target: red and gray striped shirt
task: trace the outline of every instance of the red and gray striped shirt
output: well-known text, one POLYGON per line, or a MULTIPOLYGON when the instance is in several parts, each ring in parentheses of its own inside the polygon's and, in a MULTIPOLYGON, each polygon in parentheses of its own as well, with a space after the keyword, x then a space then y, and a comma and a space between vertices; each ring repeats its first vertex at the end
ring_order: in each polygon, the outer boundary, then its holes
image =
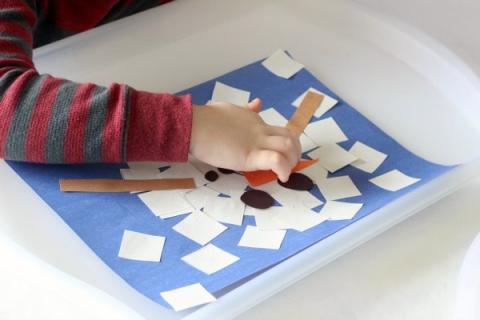
POLYGON ((141 11, 167 1, 137 0, 1 0, 0 5, 0 157, 11 160, 48 163, 122 162, 127 161, 187 161, 190 140, 192 116, 191 100, 189 96, 178 97, 170 94, 153 93, 136 90, 126 85, 114 83, 107 88, 90 83, 78 83, 37 72, 32 60, 32 48, 94 27, 121 17, 141 11))

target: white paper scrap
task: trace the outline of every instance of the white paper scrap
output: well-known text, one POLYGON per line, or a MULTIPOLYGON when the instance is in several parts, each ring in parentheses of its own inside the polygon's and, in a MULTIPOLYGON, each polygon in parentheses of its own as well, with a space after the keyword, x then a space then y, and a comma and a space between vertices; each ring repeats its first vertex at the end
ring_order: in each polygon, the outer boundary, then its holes
POLYGON ((238 244, 239 246, 246 247, 268 249, 277 250, 280 248, 286 233, 286 230, 262 230, 254 226, 248 225, 245 230, 238 244))
POLYGON ((309 151, 317 147, 318 147, 313 140, 309 138, 306 134, 302 133, 299 137, 300 142, 302 151, 302 153, 308 151, 309 151))
POLYGON ((256 189, 262 190, 268 193, 283 206, 290 207, 303 206, 308 209, 314 208, 324 203, 319 199, 318 199, 308 191, 299 191, 286 188, 279 185, 277 181, 275 181, 256 187, 256 189))
POLYGON ((303 232, 327 220, 328 217, 323 216, 313 211, 303 207, 298 206, 296 207, 271 207, 277 210, 270 212, 269 217, 271 221, 260 221, 260 225, 258 224, 259 220, 257 220, 261 213, 256 213, 256 220, 257 226, 261 229, 291 229, 303 232))
POLYGON ((173 229, 184 236, 201 245, 205 245, 223 232, 228 228, 214 219, 199 211, 195 211, 173 227, 173 229))
POLYGON ((128 230, 124 230, 124 231, 120 248, 118 255, 119 257, 132 260, 156 262, 160 262, 165 241, 165 237, 147 234, 128 230))
POLYGON ((278 224, 284 228, 296 230, 300 232, 303 232, 327 220, 325 216, 320 215, 310 210, 306 210, 298 207, 292 208, 286 208, 282 213, 277 215, 273 218, 278 224))
POLYGON ((223 250, 212 244, 207 244, 207 245, 194 252, 182 257, 182 260, 190 265, 195 268, 209 275, 223 269, 239 260, 238 257, 223 250))
POLYGON ((317 162, 312 165, 308 167, 301 170, 300 172, 304 174, 314 181, 315 184, 318 184, 317 180, 318 181, 326 179, 328 175, 328 171, 319 164, 319 162, 317 162))
POLYGON ((219 174, 219 178, 216 181, 208 183, 206 186, 220 193, 228 195, 234 198, 239 198, 243 193, 247 187, 247 183, 245 177, 235 173, 230 174, 219 174))
POLYGON ((255 224, 258 229, 265 230, 271 230, 286 229, 278 223, 274 218, 281 210, 284 210, 284 207, 274 206, 267 209, 258 210, 260 209, 254 209, 255 211, 254 218, 255 216, 255 224))
POLYGON ((371 179, 369 181, 381 188, 391 191, 397 191, 413 184, 421 180, 420 179, 408 176, 400 171, 395 169, 390 171, 386 173, 371 179))
POLYGON ((194 208, 198 210, 205 207, 205 206, 207 199, 214 197, 216 197, 220 194, 218 192, 205 186, 200 187, 187 192, 184 194, 185 198, 194 208))
POLYGON ((223 223, 227 223, 237 225, 242 225, 245 208, 245 204, 241 200, 237 198, 217 197, 209 197, 206 202, 204 209, 205 213, 216 220, 223 223))
POLYGON ((148 192, 138 195, 141 201, 151 210, 153 214, 163 219, 165 219, 184 214, 192 212, 195 209, 184 199, 184 194, 187 190, 157 190, 148 192))
POLYGON ((248 104, 250 97, 250 92, 236 88, 232 87, 217 81, 213 90, 211 101, 224 102, 230 103, 239 106, 244 106, 248 104))
POLYGON ((333 173, 343 168, 348 165, 357 160, 357 157, 356 157, 338 145, 336 144, 328 144, 322 146, 319 148, 308 153, 308 156, 314 159, 319 159, 318 163, 330 172, 333 173))
POLYGON ((329 117, 318 121, 309 123, 304 131, 307 136, 313 140, 316 144, 320 146, 328 144, 338 143, 349 140, 348 138, 337 124, 333 118, 329 117))
POLYGON ((160 177, 165 179, 170 178, 176 179, 183 178, 193 178, 197 187, 204 185, 209 182, 203 177, 205 176, 190 163, 173 163, 171 167, 164 171, 160 173, 160 177))
MULTIPOLYGON (((300 232, 303 232, 320 224, 326 221, 326 217, 323 216, 315 212, 309 212, 301 216, 301 219, 295 220, 294 221, 294 225, 292 222, 292 229, 296 230, 300 232)), ((295 219, 296 217, 294 216, 290 216, 290 218, 295 219)))
POLYGON ((318 90, 314 88, 311 87, 307 90, 292 103, 292 105, 298 108, 308 92, 313 92, 324 96, 324 97, 320 105, 314 114, 315 117, 319 118, 327 112, 339 102, 337 100, 318 90))
POLYGON ((387 155, 370 147, 366 145, 361 142, 357 141, 348 151, 359 159, 350 164, 359 169, 368 173, 373 173, 384 161, 387 157, 387 155))
POLYGON ((244 216, 255 216, 256 210, 256 209, 247 205, 245 207, 244 216))
POLYGON ((183 310, 215 301, 215 297, 211 294, 199 283, 196 283, 191 285, 168 291, 161 292, 160 294, 165 301, 170 304, 175 311, 179 311, 183 310))
POLYGON ((362 207, 364 205, 361 203, 354 203, 335 201, 327 201, 320 211, 320 215, 324 215, 329 220, 349 220, 353 218, 362 207))
POLYGON ((283 50, 279 49, 269 57, 262 62, 262 65, 274 74, 280 77, 287 79, 291 78, 294 75, 301 70, 304 66, 298 62, 294 60, 287 54, 283 50))
POLYGON ((349 176, 341 176, 339 177, 334 177, 317 181, 316 181, 320 191, 327 201, 335 200, 358 196, 362 195, 349 176))

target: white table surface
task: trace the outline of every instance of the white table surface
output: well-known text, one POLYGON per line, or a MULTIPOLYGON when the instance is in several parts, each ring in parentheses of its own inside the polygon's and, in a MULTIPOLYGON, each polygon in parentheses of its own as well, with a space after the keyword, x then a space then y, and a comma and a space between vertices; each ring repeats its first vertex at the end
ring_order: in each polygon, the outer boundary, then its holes
MULTIPOLYGON (((480 230, 480 220, 478 198, 480 191, 480 177, 458 191, 328 265, 242 315, 240 319, 420 319, 452 319, 454 312, 457 278, 463 258, 468 247, 480 230)), ((472 27, 480 27, 480 22, 475 18, 476 1, 444 1, 443 6, 429 0, 399 2, 395 1, 361 0, 360 2, 377 9, 384 10, 427 32, 448 46, 474 69, 480 75, 480 63, 474 59, 480 56, 480 41, 471 41, 472 37, 477 37, 472 27), (451 20, 459 22, 457 26, 443 23, 451 20)), ((82 300, 71 302, 72 297, 62 297, 63 282, 50 282, 52 290, 46 291, 32 284, 32 277, 28 272, 13 283, 7 281, 20 269, 2 267, 0 271, 0 282, 9 284, 10 291, 0 290, 0 317, 16 315, 16 318, 32 319, 33 311, 23 306, 31 304, 44 307, 35 309, 35 318, 104 319, 108 313, 108 306, 91 303, 91 299, 84 298, 89 301, 87 311, 82 300)), ((0 247, 1 254, 7 253, 6 246, 0 247)), ((127 315, 125 310, 117 310, 117 314, 127 315)))

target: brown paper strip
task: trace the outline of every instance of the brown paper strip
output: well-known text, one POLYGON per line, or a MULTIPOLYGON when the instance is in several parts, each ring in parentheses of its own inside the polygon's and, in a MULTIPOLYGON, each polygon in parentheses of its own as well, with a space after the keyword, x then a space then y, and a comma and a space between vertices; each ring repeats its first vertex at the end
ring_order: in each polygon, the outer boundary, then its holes
POLYGON ((185 189, 194 189, 196 186, 193 178, 186 178, 182 179, 163 179, 141 180, 131 180, 109 179, 60 179, 60 190, 66 192, 118 192, 141 191, 162 190, 185 189))
POLYGON ((286 127, 290 129, 294 129, 298 134, 302 133, 310 121, 311 118, 320 105, 324 98, 324 96, 313 92, 308 92, 302 101, 300 105, 288 122, 286 127))

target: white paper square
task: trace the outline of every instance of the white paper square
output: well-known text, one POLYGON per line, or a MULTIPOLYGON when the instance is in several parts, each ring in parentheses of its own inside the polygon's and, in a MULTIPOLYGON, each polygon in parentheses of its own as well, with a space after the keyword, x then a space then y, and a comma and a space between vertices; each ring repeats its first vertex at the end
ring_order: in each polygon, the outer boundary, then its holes
POLYGON ((292 228, 300 232, 303 232, 316 226, 326 221, 325 217, 319 214, 314 212, 310 212, 310 213, 304 215, 301 217, 303 218, 296 222, 296 223, 292 228))
POLYGON ((336 144, 328 144, 322 146, 319 148, 308 153, 308 156, 314 159, 319 159, 318 163, 327 170, 332 173, 337 171, 357 160, 357 157, 356 157, 338 145, 336 144))
POLYGON ((223 250, 219 248, 212 244, 207 244, 207 245, 194 252, 182 257, 182 260, 190 265, 195 268, 209 275, 227 267, 240 259, 238 257, 223 250))
POLYGON ((322 146, 322 145, 338 143, 349 140, 348 138, 337 124, 333 118, 329 117, 318 121, 309 123, 304 131, 306 135, 314 141, 316 145, 322 146))
POLYGON ((160 261, 165 241, 165 237, 147 234, 128 230, 124 230, 121 244, 118 255, 119 257, 132 260, 145 261, 158 262, 160 261))
POLYGON ((267 249, 277 250, 280 248, 286 233, 286 230, 262 230, 254 226, 249 226, 246 227, 245 231, 242 236, 238 245, 244 247, 258 248, 267 249))
POLYGON ((269 125, 274 126, 284 127, 287 125, 288 121, 285 117, 272 107, 259 112, 259 116, 261 117, 263 121, 269 125))
POLYGON ((395 169, 390 171, 386 173, 371 179, 369 181, 381 188, 385 189, 392 192, 397 191, 413 184, 421 180, 420 179, 408 176, 400 171, 395 169))
POLYGON ((274 74, 280 77, 287 79, 291 78, 294 75, 301 70, 304 66, 298 62, 294 60, 282 50, 278 48, 278 50, 274 52, 271 56, 263 61, 262 65, 274 74))
POLYGON ((244 106, 248 104, 250 96, 250 92, 236 88, 232 87, 217 81, 214 88, 212 95, 211 101, 220 102, 225 102, 230 103, 237 106, 244 106))
POLYGON ((282 209, 277 211, 273 216, 272 214, 272 219, 277 225, 281 229, 292 229, 301 232, 305 231, 327 220, 327 217, 323 216, 308 209, 300 207, 281 207, 282 209))
POLYGON ((204 178, 204 175, 193 166, 189 163, 176 163, 171 165, 171 167, 164 171, 160 173, 160 177, 165 179, 170 178, 174 179, 187 178, 193 178, 197 187, 204 185, 209 182, 204 178))
POLYGON ((361 203, 352 203, 336 201, 327 201, 321 209, 320 214, 328 218, 328 220, 349 220, 353 218, 362 207, 364 205, 361 203))
POLYGON ((207 200, 203 211, 208 215, 218 221, 223 223, 227 223, 237 225, 242 225, 244 212, 245 208, 245 204, 237 198, 215 197, 209 197, 207 200))
POLYGON ((185 199, 183 195, 188 190, 159 190, 148 192, 138 195, 141 201, 151 210, 153 214, 163 219, 165 219, 192 212, 194 209, 185 199))
POLYGON ((341 176, 339 177, 334 177, 317 181, 317 184, 321 192, 325 199, 330 201, 335 200, 358 196, 362 195, 349 176, 341 176))
POLYGON ((256 209, 247 205, 245 207, 244 216, 255 216, 255 213, 256 209))
POLYGON ((286 188, 279 185, 277 181, 273 181, 255 188, 259 190, 262 190, 268 193, 283 206, 290 207, 304 206, 305 208, 310 209, 317 207, 323 203, 320 199, 318 199, 308 191, 299 191, 286 188))
POLYGON ((337 104, 338 102, 337 100, 322 92, 314 88, 311 87, 307 90, 292 103, 292 105, 298 108, 308 92, 313 92, 324 96, 324 97, 320 105, 314 114, 315 117, 319 118, 337 104))
POLYGON ((160 294, 165 301, 170 304, 175 311, 179 311, 212 302, 216 300, 214 296, 207 291, 200 283, 196 283, 191 285, 168 291, 161 292, 160 294))
POLYGON ((227 227, 218 222, 214 219, 199 211, 195 211, 173 227, 173 229, 184 236, 201 245, 205 245, 206 244, 215 238, 227 229, 227 227))
POLYGON ((273 230, 286 229, 278 223, 274 218, 275 215, 279 214, 280 211, 284 210, 284 207, 274 206, 267 209, 254 209, 255 211, 254 215, 255 219, 255 224, 258 229, 265 230, 273 230))
POLYGON ((184 195, 187 202, 191 204, 194 208, 198 210, 205 207, 208 198, 216 197, 220 194, 219 193, 205 186, 200 187, 192 190, 185 193, 184 195))
POLYGON ((312 165, 300 171, 300 172, 304 174, 314 181, 315 184, 318 184, 318 181, 326 179, 328 175, 328 171, 319 164, 319 162, 317 162, 312 165))
POLYGON ((350 164, 359 169, 368 173, 373 173, 384 161, 387 157, 387 155, 368 146, 358 141, 350 148, 349 152, 359 159, 350 164))
POLYGON ((306 134, 302 133, 299 137, 300 142, 302 151, 302 153, 308 151, 309 151, 317 147, 318 147, 313 140, 309 138, 306 134))
POLYGON ((219 174, 219 178, 216 181, 208 183, 207 186, 208 187, 218 192, 218 193, 222 193, 230 196, 234 198, 239 198, 243 193, 247 186, 246 178, 238 174, 233 173, 231 174, 219 174))

